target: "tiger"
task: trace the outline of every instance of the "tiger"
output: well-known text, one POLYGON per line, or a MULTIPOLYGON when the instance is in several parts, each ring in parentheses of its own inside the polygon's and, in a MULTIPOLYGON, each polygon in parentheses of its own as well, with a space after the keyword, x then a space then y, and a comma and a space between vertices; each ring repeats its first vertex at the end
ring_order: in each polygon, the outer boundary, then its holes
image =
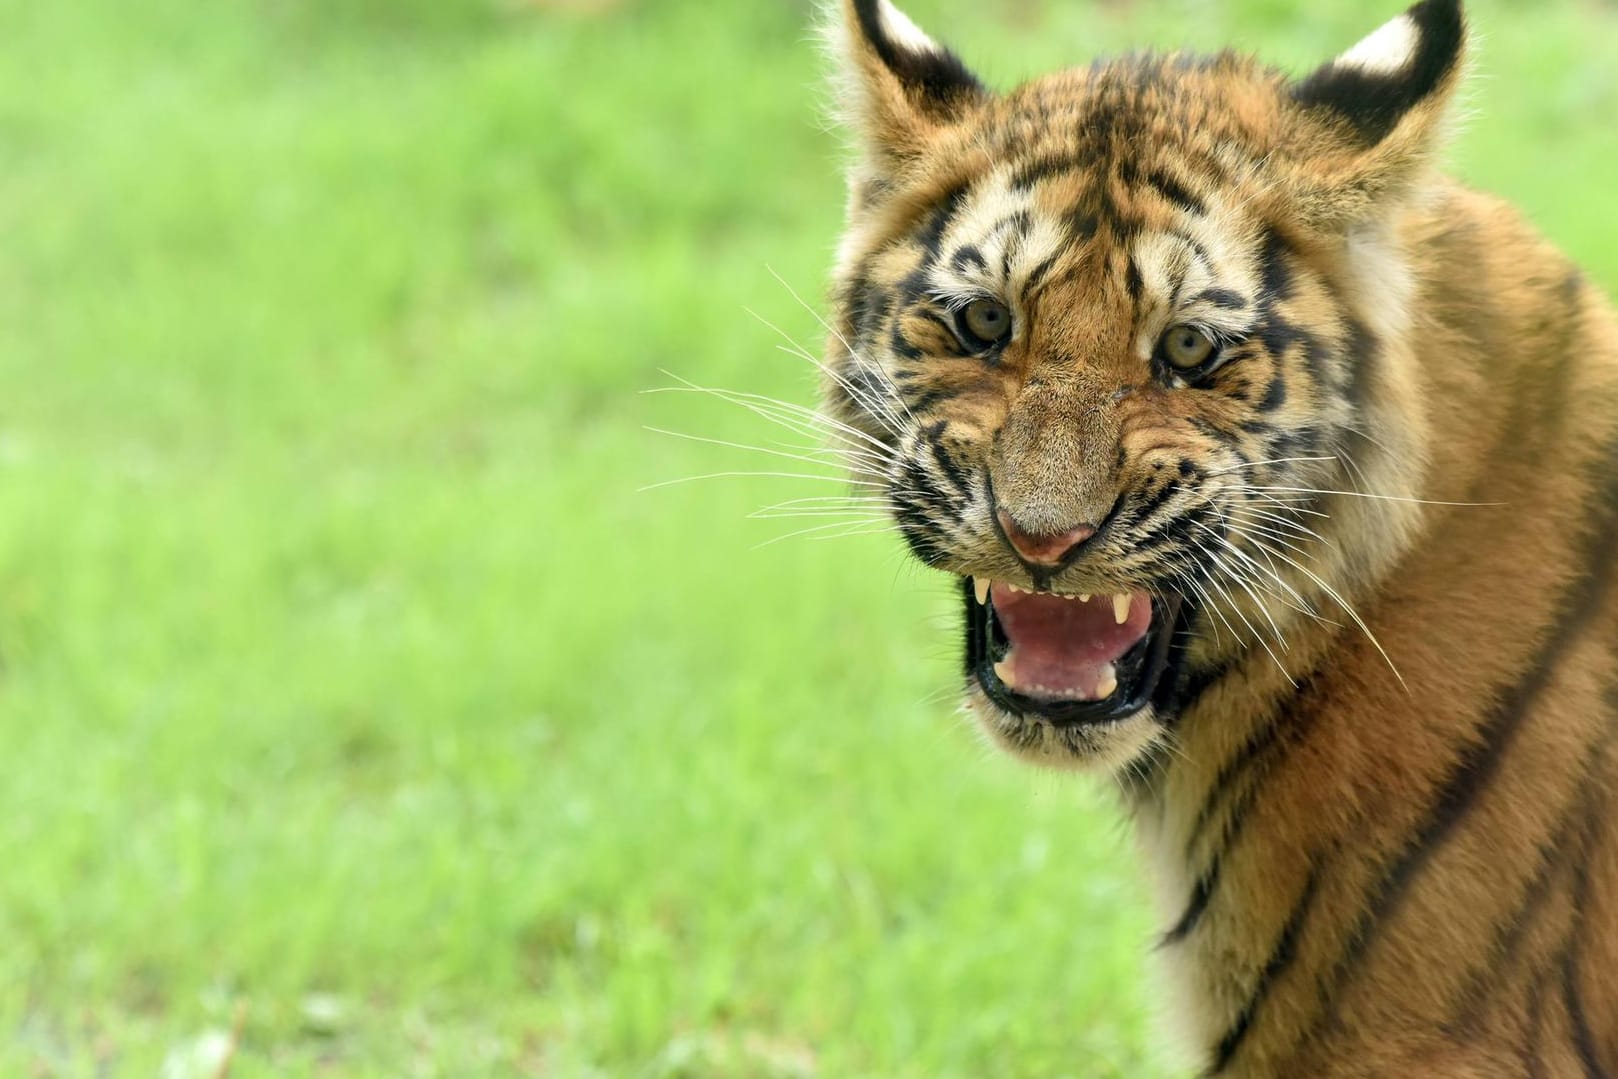
POLYGON ((1239 53, 1131 53, 996 91, 888 0, 836 0, 827 15, 836 104, 849 142, 846 219, 830 282, 821 407, 912 555, 958 582, 967 708, 991 744, 1038 768, 1100 772, 1115 787, 1155 894, 1168 1013, 1204 1076, 1618 1076, 1618 318, 1604 293, 1507 203, 1445 177, 1441 158, 1462 112, 1470 28, 1460 0, 1424 0, 1300 77, 1239 53))

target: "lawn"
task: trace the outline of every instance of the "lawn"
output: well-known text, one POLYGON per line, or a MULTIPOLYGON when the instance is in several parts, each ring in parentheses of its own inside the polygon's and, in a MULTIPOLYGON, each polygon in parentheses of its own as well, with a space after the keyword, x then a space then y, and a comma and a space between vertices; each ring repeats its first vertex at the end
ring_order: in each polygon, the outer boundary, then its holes
MULTIPOLYGON (((955 709, 952 587, 908 563, 890 535, 775 540, 800 522, 748 520, 760 505, 839 490, 830 481, 727 478, 641 490, 664 480, 773 465, 734 450, 650 433, 647 425, 746 443, 777 434, 724 402, 644 391, 682 378, 809 403, 815 380, 766 322, 810 347, 840 213, 839 142, 823 125, 808 2, 421 0, 84 0, 59 4, 0 3, 0 725, 0 1076, 195 1076, 235 1076, 1144 1076, 1181 1074, 1155 1027, 1146 952, 1156 918, 1105 784, 1035 775, 988 753, 955 709)), ((1478 0, 1479 76, 1454 164, 1467 178, 1511 196, 1611 289, 1618 284, 1618 14, 1611 6, 1478 0)), ((1349 44, 1387 12, 1354 3, 917 0, 909 9, 999 84, 1126 45, 1237 44, 1297 68, 1349 44)))

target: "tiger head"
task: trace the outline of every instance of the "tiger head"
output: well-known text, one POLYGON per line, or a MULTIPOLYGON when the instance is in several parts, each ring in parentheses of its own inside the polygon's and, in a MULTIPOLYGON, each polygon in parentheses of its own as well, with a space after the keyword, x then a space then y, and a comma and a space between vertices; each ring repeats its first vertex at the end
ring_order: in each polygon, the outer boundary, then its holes
POLYGON ((1128 768, 1171 737, 1178 693, 1188 680, 1257 649, 1278 650, 1298 619, 1352 618, 1352 603, 1407 546, 1420 521, 1412 500, 1423 480, 1431 423, 1415 386, 1399 208, 1422 198, 1461 69, 1465 31, 1457 0, 1426 0, 1301 80, 1232 54, 1131 56, 993 92, 886 0, 846 0, 832 39, 841 59, 840 96, 855 143, 846 232, 839 251, 823 401, 916 557, 961 579, 968 700, 994 741, 1022 758, 1047 765, 1128 768), (1350 498, 1360 484, 1384 497, 1350 498))

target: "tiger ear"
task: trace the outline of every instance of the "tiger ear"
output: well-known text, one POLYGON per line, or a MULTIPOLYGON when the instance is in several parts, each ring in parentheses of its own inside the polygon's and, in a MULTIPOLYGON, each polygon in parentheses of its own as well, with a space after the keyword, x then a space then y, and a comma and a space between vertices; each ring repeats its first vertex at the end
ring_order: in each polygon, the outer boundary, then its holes
POLYGON ((1312 196, 1324 224, 1341 224, 1374 209, 1380 201, 1396 197, 1411 186, 1443 143, 1452 101, 1463 76, 1467 32, 1460 0, 1423 0, 1288 89, 1304 125, 1303 138, 1323 151, 1311 155, 1312 196))
POLYGON ((867 171, 883 177, 920 154, 934 140, 939 130, 957 122, 989 97, 987 90, 955 55, 932 39, 888 0, 841 0, 841 17, 831 23, 827 35, 839 67, 838 90, 840 113, 857 138, 867 171))

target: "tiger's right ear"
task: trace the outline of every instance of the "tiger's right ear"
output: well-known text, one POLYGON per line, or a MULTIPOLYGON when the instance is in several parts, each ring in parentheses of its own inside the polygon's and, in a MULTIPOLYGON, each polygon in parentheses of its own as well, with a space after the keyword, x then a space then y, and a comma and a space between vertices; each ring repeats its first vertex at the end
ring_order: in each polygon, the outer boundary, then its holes
POLYGON ((868 175, 885 176, 920 154, 942 128, 955 123, 990 96, 987 90, 954 54, 934 41, 888 0, 841 0, 840 18, 831 21, 827 35, 841 72, 837 84, 840 112, 855 135, 864 159, 862 170, 868 175))
POLYGON ((1453 101, 1464 74, 1467 31, 1461 0, 1423 0, 1290 88, 1291 101, 1300 111, 1300 143, 1310 148, 1308 168, 1297 178, 1297 194, 1305 216, 1326 227, 1338 227, 1374 211, 1378 205, 1409 190, 1443 144, 1453 101))

